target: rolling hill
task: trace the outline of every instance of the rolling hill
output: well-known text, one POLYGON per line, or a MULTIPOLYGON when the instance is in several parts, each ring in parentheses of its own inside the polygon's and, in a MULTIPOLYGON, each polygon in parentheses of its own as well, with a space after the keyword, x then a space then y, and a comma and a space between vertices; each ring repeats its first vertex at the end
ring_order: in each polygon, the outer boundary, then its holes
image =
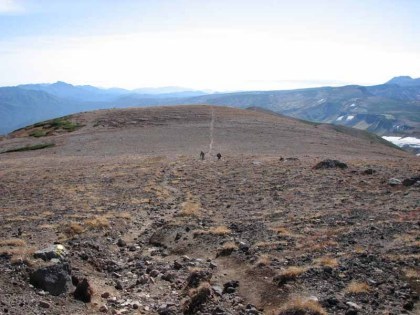
POLYGON ((44 122, 14 132, 0 143, 0 286, 1 312, 9 314, 200 314, 276 314, 351 314, 418 313, 418 216, 420 160, 367 132, 346 127, 306 122, 257 109, 247 110, 217 106, 186 106, 115 109, 86 112, 44 122), (201 150, 205 155, 204 161, 199 158, 201 150))

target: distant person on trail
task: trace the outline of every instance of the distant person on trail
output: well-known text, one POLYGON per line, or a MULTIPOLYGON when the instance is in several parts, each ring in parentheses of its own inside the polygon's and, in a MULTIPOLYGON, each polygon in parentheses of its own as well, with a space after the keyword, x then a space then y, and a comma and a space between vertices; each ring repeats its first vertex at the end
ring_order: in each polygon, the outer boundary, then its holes
POLYGON ((203 160, 204 160, 205 154, 202 150, 200 153, 200 159, 203 160))
POLYGON ((219 153, 215 156, 217 156, 218 160, 220 160, 222 156, 221 153, 219 153))

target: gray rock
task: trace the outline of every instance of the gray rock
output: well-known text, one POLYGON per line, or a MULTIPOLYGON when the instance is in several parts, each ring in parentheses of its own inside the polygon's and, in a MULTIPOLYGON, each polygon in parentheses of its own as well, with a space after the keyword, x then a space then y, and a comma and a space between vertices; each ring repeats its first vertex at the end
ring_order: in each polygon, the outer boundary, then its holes
POLYGON ((213 285, 212 288, 213 291, 216 295, 221 296, 222 296, 223 292, 223 288, 222 287, 217 285, 213 285))
POLYGON ((388 180, 388 184, 392 186, 402 185, 400 184, 402 184, 401 180, 394 178, 392 178, 388 180))
POLYGON ((57 245, 52 245, 44 249, 39 250, 34 253, 33 257, 37 259, 39 258, 45 260, 43 261, 48 261, 52 259, 64 259, 67 254, 67 252, 64 246, 60 244, 55 244, 57 245))
POLYGON ((363 308, 357 304, 353 302, 347 301, 349 302, 346 302, 347 305, 357 310, 361 310, 363 308))
POLYGON ((68 291, 71 285, 70 267, 66 262, 61 264, 57 264, 37 269, 30 274, 30 283, 37 288, 44 290, 48 292, 52 295, 57 296, 68 291))

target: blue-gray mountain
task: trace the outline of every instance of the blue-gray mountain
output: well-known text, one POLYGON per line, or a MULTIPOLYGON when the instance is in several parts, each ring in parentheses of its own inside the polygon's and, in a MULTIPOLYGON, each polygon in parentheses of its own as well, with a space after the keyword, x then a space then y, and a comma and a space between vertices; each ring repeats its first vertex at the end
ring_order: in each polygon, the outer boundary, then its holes
POLYGON ((37 84, 23 85, 16 87, 0 88, 0 134, 5 134, 17 128, 40 121, 73 113, 97 109, 163 105, 190 104, 202 104, 225 105, 243 108, 257 107, 305 120, 343 125, 371 131, 381 135, 409 135, 420 137, 420 80, 402 76, 394 78, 385 84, 373 86, 362 86, 352 85, 340 87, 325 87, 306 89, 279 91, 258 91, 206 94, 205 92, 173 87, 167 87, 160 89, 140 89, 131 91, 123 89, 102 89, 91 86, 75 86, 62 82, 51 84, 37 84))

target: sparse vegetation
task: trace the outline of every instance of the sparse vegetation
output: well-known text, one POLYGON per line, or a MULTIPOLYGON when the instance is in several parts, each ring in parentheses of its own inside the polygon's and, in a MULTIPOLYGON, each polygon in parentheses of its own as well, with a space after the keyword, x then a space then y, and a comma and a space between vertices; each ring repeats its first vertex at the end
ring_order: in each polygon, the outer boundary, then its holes
POLYGON ((189 299, 185 302, 183 306, 184 310, 184 314, 196 314, 202 304, 203 304, 207 301, 211 294, 211 285, 207 282, 203 282, 196 288, 191 289, 188 293, 189 299))
POLYGON ((306 267, 294 266, 290 266, 284 270, 278 275, 274 278, 274 281, 278 283, 280 285, 290 281, 294 281, 299 276, 308 270, 307 269, 306 267))
POLYGON ((218 226, 216 227, 211 227, 210 229, 206 230, 198 230, 194 231, 194 235, 203 235, 207 234, 212 235, 223 236, 231 233, 231 231, 228 227, 224 226, 218 226))
POLYGON ((347 293, 354 294, 365 293, 369 291, 370 289, 369 285, 367 283, 354 280, 353 281, 349 283, 349 285, 345 288, 345 292, 347 293))
POLYGON ((91 229, 99 229, 108 228, 110 227, 110 223, 106 216, 95 216, 95 217, 85 220, 84 225, 85 223, 85 226, 91 229))
POLYGON ((179 213, 179 216, 186 217, 199 217, 200 213, 200 204, 197 202, 191 201, 187 201, 182 204, 182 207, 179 213))
POLYGON ((83 233, 84 231, 84 230, 83 226, 78 223, 74 222, 70 222, 67 227, 66 230, 66 234, 69 234, 67 235, 72 236, 83 233))
POLYGON ((271 262, 271 258, 270 256, 266 254, 262 254, 258 259, 255 264, 257 267, 268 266, 269 266, 271 262))
POLYGON ((6 153, 19 152, 27 151, 40 150, 42 149, 54 147, 56 145, 53 143, 49 143, 45 144, 37 144, 35 145, 22 147, 14 149, 10 149, 2 152, 0 154, 6 153))
POLYGON ((313 300, 307 299, 300 297, 295 297, 290 300, 282 307, 277 315, 327 315, 327 313, 318 302, 313 300))
POLYGON ((41 127, 45 129, 50 129, 57 130, 61 129, 70 132, 72 132, 82 127, 82 125, 81 124, 70 121, 68 117, 61 117, 63 118, 59 118, 43 122, 38 123, 33 125, 35 127, 41 127))
POLYGON ((20 239, 13 238, 13 239, 0 240, 0 246, 18 247, 21 247, 26 246, 26 242, 24 240, 20 239))
POLYGON ((46 136, 47 135, 47 131, 38 129, 36 130, 35 130, 29 134, 30 136, 35 137, 37 138, 46 136))
POLYGON ((335 268, 338 266, 338 260, 335 258, 328 256, 323 256, 325 257, 321 257, 314 260, 315 264, 316 264, 320 266, 324 266, 328 267, 335 268))
POLYGON ((219 249, 217 253, 217 256, 228 256, 234 251, 238 250, 238 246, 233 242, 227 242, 223 244, 222 248, 219 249))

